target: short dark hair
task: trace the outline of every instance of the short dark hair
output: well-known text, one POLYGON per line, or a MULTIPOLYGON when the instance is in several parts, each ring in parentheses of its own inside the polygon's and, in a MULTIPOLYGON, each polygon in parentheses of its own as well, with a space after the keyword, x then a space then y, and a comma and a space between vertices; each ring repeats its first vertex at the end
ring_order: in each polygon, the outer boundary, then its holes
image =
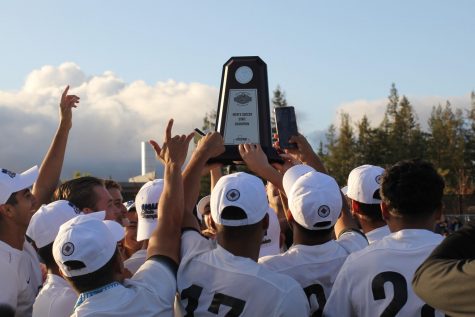
POLYGON ((319 236, 324 237, 330 235, 334 232, 334 225, 329 228, 325 229, 313 230, 305 228, 294 220, 293 222, 295 227, 299 228, 299 232, 304 236, 307 238, 311 239, 319 236))
POLYGON ((113 180, 107 179, 109 180, 104 180, 104 184, 107 190, 108 189, 119 189, 117 190, 122 191, 122 189, 121 185, 117 182, 113 180))
POLYGON ((390 212, 406 217, 423 218, 431 215, 439 209, 442 205, 442 198, 445 185, 442 177, 438 174, 433 165, 428 162, 417 159, 400 161, 385 171, 383 175, 381 189, 381 194, 383 202, 388 206, 390 212))
POLYGON ((68 200, 80 209, 82 210, 85 208, 94 208, 97 202, 98 197, 96 195, 94 191, 94 186, 104 186, 104 181, 98 178, 89 176, 82 177, 70 180, 62 184, 55 190, 54 195, 54 200, 68 200))
POLYGON ((9 204, 13 206, 17 204, 18 202, 17 198, 16 197, 17 192, 15 192, 11 194, 5 203, 5 204, 9 204))
MULTIPOLYGON (((254 224, 239 226, 230 226, 222 225, 222 229, 223 235, 225 239, 230 240, 239 239, 248 234, 245 233, 251 233, 258 229, 261 225, 261 221, 266 217, 264 216, 262 220, 254 224)), ((246 213, 241 208, 234 206, 228 206, 223 209, 221 214, 223 219, 233 220, 237 220, 246 219, 247 217, 246 213)))
POLYGON ((54 259, 52 250, 53 244, 53 242, 41 248, 38 248, 37 252, 41 258, 43 262, 46 266, 47 268, 51 268, 56 266, 56 263, 54 259))
MULTIPOLYGON (((114 278, 114 267, 117 257, 121 257, 117 247, 115 252, 109 261, 103 266, 94 272, 87 274, 79 276, 69 277, 64 277, 73 284, 75 289, 82 293, 91 290, 99 288, 109 283, 113 282, 114 278)), ((83 268, 84 266, 83 262, 74 261, 69 262, 79 262, 77 263, 71 263, 65 262, 65 265, 69 265, 73 266, 77 264, 82 264, 83 268)))
POLYGON ((380 204, 367 204, 356 201, 355 201, 358 205, 362 215, 363 216, 367 218, 371 221, 383 221, 380 204))

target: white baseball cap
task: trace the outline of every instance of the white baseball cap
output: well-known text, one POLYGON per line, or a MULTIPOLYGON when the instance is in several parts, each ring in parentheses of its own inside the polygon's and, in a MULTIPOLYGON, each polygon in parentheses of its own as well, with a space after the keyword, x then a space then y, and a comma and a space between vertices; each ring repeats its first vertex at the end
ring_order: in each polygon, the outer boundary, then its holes
POLYGON ((307 165, 301 164, 297 165, 295 165, 291 167, 291 168, 287 170, 283 177, 283 185, 286 195, 288 195, 287 193, 299 177, 307 173, 316 170, 311 167, 307 165))
POLYGON ((32 186, 37 179, 39 173, 37 165, 20 174, 10 171, 6 169, 0 169, 0 205, 6 203, 8 199, 12 194, 28 187, 32 186))
POLYGON ((277 216, 274 210, 269 207, 267 213, 269 216, 269 225, 263 238, 260 249, 259 256, 260 257, 271 255, 276 255, 280 253, 280 224, 277 216))
POLYGON ((341 192, 335 179, 328 175, 315 171, 311 171, 304 174, 297 178, 293 175, 287 175, 287 173, 294 174, 302 171, 293 167, 286 172, 283 178, 289 177, 296 180, 293 184, 287 183, 284 188, 288 198, 289 209, 295 221, 300 225, 309 230, 319 230, 328 229, 334 226, 340 215, 342 207, 342 199, 341 192))
POLYGON ((347 185, 342 190, 344 194, 351 199, 366 204, 380 204, 381 200, 379 194, 379 190, 381 185, 382 175, 385 171, 382 167, 370 165, 362 165, 352 170, 349 175, 347 185))
MULTIPOLYGON (((53 242, 58 232, 61 225, 73 218, 83 213, 80 209, 67 200, 58 200, 46 205, 42 205, 33 215, 28 226, 26 234, 34 241, 37 248, 41 248, 53 242)), ((105 219, 105 211, 101 211, 88 214, 100 220, 105 219)))
POLYGON ((198 218, 201 222, 204 214, 210 213, 210 201, 211 195, 207 195, 200 199, 196 207, 198 212, 197 213, 198 218))
POLYGON ((268 207, 268 203, 264 184, 258 177, 242 172, 238 172, 220 178, 212 191, 211 195, 210 206, 212 219, 215 223, 227 226, 242 226, 255 224, 263 219, 266 214, 268 207), (223 218, 223 209, 230 206, 238 207, 244 211, 245 215, 245 219, 229 219, 225 213, 223 218))
POLYGON ((61 225, 53 244, 53 257, 64 275, 68 277, 80 276, 94 272, 104 266, 112 257, 116 250, 118 241, 122 240, 124 233, 123 227, 115 221, 106 220, 102 221, 89 215, 79 215, 61 225), (78 261, 85 265, 81 268, 72 268, 68 265, 68 261, 78 261))
POLYGON ((128 212, 132 211, 136 211, 135 208, 135 201, 133 200, 129 200, 131 201, 127 201, 123 203, 123 204, 128 212))
POLYGON ((155 179, 144 184, 140 189, 135 198, 135 205, 138 217, 137 241, 140 241, 150 239, 153 231, 157 227, 158 209, 158 204, 164 185, 163 179, 155 179))

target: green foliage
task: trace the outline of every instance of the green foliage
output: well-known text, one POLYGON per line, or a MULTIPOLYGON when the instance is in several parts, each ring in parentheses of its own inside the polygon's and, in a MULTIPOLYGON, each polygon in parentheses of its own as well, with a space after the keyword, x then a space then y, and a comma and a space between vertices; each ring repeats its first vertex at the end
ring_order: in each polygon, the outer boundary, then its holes
POLYGON ((425 132, 421 130, 417 117, 409 100, 406 96, 400 96, 395 85, 392 83, 384 117, 378 127, 372 128, 369 119, 365 116, 355 124, 356 132, 356 138, 353 129, 353 124, 348 114, 342 112, 338 132, 334 124, 330 126, 326 135, 326 152, 321 144, 319 151, 330 173, 336 178, 340 185, 345 185, 347 177, 352 168, 365 164, 369 164, 387 167, 401 160, 413 158, 419 158, 431 161, 446 180, 446 193, 468 194, 474 191, 475 169, 475 92, 472 92, 470 108, 465 115, 460 109, 453 110, 448 100, 445 106, 439 105, 433 108, 432 114, 428 121, 429 130, 425 132))

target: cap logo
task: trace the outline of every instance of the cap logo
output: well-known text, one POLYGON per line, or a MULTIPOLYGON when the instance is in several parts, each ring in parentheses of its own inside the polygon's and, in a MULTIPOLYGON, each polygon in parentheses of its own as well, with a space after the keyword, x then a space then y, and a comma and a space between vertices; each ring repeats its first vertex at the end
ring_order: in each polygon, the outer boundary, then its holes
POLYGON ((318 208, 318 214, 320 217, 325 218, 329 216, 330 214, 330 208, 328 206, 324 205, 323 205, 318 208))
POLYGON ((8 175, 9 177, 13 179, 16 175, 16 173, 14 172, 12 172, 6 169, 2 169, 1 172, 8 175))
POLYGON ((375 180, 377 184, 381 184, 382 179, 382 175, 378 175, 375 179, 375 180))
POLYGON ((150 204, 142 204, 141 209, 142 209, 141 214, 142 218, 149 219, 154 219, 158 218, 157 211, 158 207, 158 203, 154 203, 150 204))
POLYGON ((69 256, 73 253, 75 248, 73 243, 69 242, 68 242, 64 244, 61 250, 62 254, 65 256, 69 256))
POLYGON ((76 214, 81 214, 82 211, 80 209, 70 202, 68 202, 68 204, 73 210, 76 214))
POLYGON ((234 201, 238 200, 240 196, 240 192, 236 189, 230 189, 226 194, 226 198, 230 201, 234 201))

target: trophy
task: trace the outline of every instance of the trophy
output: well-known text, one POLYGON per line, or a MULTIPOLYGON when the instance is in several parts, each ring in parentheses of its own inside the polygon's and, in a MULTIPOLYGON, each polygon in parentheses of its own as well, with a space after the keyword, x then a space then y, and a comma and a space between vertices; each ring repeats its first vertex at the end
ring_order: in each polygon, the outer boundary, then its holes
POLYGON ((216 123, 216 129, 224 138, 225 152, 209 161, 227 164, 242 162, 237 145, 245 143, 260 144, 270 162, 283 162, 277 152, 272 146, 272 138, 270 120, 270 110, 268 89, 267 68, 265 62, 256 56, 253 57, 231 57, 223 66, 222 75, 216 123))

